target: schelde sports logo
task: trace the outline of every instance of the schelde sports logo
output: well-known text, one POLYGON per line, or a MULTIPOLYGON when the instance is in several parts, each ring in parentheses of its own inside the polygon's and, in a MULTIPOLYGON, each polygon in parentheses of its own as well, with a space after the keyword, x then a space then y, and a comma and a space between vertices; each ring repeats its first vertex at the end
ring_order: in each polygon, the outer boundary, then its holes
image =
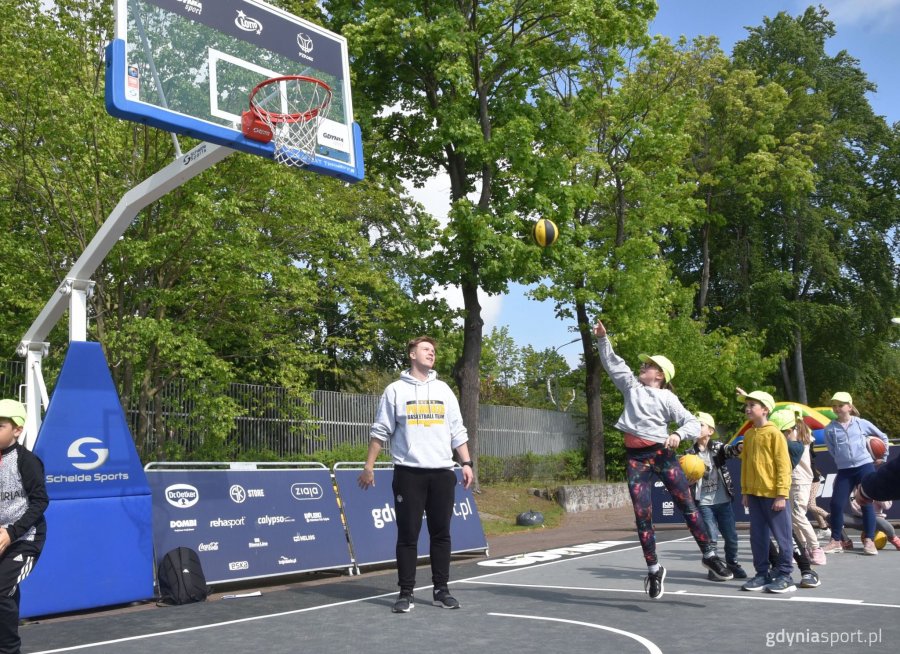
POLYGON ((299 500, 317 500, 322 498, 323 494, 322 488, 318 483, 308 482, 306 483, 296 483, 291 486, 291 493, 294 499, 299 500))
POLYGON ((165 497, 168 503, 178 508, 189 508, 197 504, 199 500, 199 492, 194 486, 187 484, 174 484, 169 486, 165 490, 165 497))
POLYGON ((257 34, 261 34, 263 27, 261 22, 254 18, 248 17, 242 10, 237 10, 237 16, 235 19, 234 24, 243 31, 248 32, 256 32, 257 34))
POLYGON ((73 467, 82 470, 93 470, 102 466, 107 460, 109 456, 109 449, 104 447, 87 448, 88 454, 82 451, 82 447, 92 444, 96 444, 103 445, 103 441, 94 437, 83 437, 70 444, 67 453, 68 458, 72 461, 73 467), (77 459, 87 459, 84 461, 74 461, 77 459))

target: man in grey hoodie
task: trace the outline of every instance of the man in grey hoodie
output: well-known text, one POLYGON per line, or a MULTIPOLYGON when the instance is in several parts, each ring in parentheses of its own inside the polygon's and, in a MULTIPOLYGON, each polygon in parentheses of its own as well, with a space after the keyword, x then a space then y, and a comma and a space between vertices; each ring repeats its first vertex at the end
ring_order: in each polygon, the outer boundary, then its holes
POLYGON ((418 539, 425 512, 429 532, 434 606, 455 609, 461 605, 448 591, 451 550, 450 527, 455 499, 456 474, 454 470, 453 450, 457 453, 462 469, 464 487, 469 488, 474 479, 467 443, 468 439, 456 396, 447 384, 438 380, 433 368, 436 355, 435 341, 425 335, 409 341, 407 349, 411 367, 386 388, 380 400, 374 423, 371 428, 367 460, 358 480, 359 486, 364 489, 374 485, 374 464, 385 443, 389 440, 394 469, 392 486, 398 531, 396 550, 400 594, 392 609, 396 613, 407 613, 414 607, 413 590, 415 585, 418 539))

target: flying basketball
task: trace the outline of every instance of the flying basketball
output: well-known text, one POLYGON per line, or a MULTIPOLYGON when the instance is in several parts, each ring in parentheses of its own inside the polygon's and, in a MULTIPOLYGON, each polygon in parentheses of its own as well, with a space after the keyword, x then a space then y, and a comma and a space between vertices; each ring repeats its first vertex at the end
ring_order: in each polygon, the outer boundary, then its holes
POLYGON ((535 242, 541 247, 546 247, 553 244, 558 239, 558 229, 555 223, 548 219, 540 219, 535 224, 532 230, 532 235, 535 242))
POLYGON ((700 480, 704 475, 706 468, 705 464, 701 458, 695 454, 685 454, 679 457, 679 462, 683 470, 688 481, 693 484, 700 480))
POLYGON ((879 437, 869 437, 867 440, 867 448, 874 460, 878 460, 884 458, 887 448, 884 442, 879 437))

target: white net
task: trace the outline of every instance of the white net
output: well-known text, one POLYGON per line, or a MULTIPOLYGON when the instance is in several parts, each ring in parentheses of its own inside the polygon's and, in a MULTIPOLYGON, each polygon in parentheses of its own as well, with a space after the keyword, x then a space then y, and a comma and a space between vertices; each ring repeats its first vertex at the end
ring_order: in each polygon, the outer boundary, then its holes
POLYGON ((251 108, 257 115, 273 132, 275 162, 296 167, 303 167, 315 159, 318 142, 318 131, 320 123, 327 118, 331 103, 332 93, 329 87, 322 81, 310 77, 295 76, 274 79, 256 88, 251 98, 251 108))

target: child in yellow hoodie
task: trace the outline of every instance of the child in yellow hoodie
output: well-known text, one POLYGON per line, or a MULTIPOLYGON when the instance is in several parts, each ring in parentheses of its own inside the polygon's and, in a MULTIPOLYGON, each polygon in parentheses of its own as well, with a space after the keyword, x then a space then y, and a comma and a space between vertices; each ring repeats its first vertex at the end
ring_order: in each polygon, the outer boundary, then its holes
POLYGON ((753 426, 745 433, 742 454, 741 486, 743 497, 743 505, 749 510, 751 547, 756 575, 742 586, 742 590, 781 593, 796 591, 796 587, 791 577, 793 569, 792 553, 793 547, 791 513, 788 503, 790 493, 792 467, 786 440, 778 427, 768 419, 774 407, 774 400, 770 394, 762 391, 746 393, 738 388, 738 399, 744 402, 746 416, 753 426), (770 536, 779 544, 780 554, 777 567, 770 573, 769 552, 770 536))

